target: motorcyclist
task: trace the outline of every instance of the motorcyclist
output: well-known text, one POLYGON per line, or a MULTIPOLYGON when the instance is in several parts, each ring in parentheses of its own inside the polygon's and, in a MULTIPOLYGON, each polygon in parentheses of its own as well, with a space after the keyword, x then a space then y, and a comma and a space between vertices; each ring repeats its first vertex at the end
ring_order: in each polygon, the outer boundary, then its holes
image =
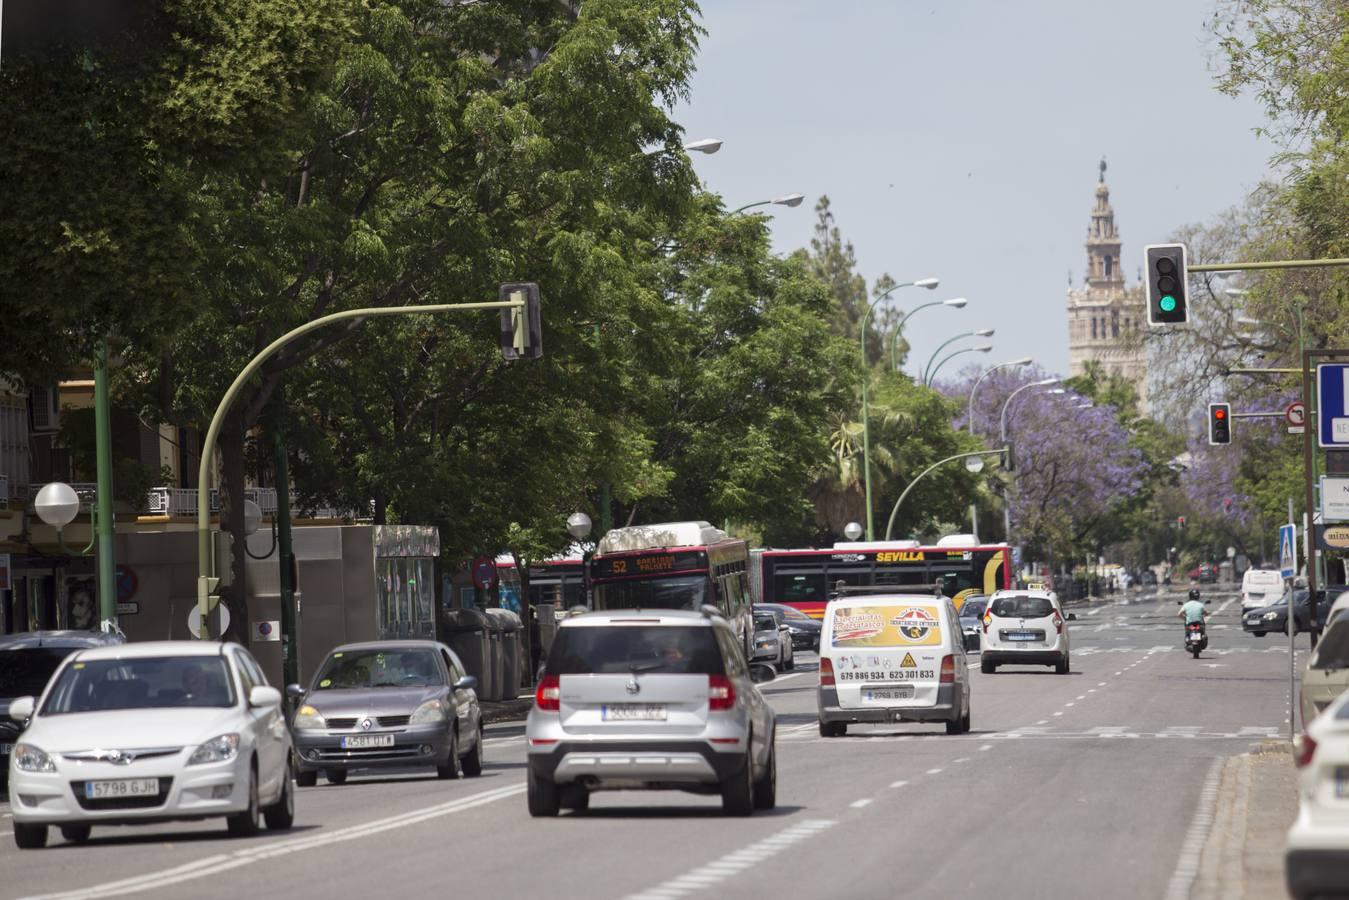
POLYGON ((1197 623, 1203 624, 1207 617, 1207 611, 1200 598, 1200 590, 1193 588, 1189 591, 1187 603, 1183 604, 1177 615, 1185 620, 1186 625, 1197 623))

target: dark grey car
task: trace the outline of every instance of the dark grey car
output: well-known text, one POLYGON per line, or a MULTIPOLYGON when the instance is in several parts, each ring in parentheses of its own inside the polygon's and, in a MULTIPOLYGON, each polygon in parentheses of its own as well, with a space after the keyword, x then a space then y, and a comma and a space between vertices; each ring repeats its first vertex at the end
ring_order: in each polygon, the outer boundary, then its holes
POLYGON ((8 717, 8 706, 13 699, 24 696, 41 696, 52 675, 69 654, 79 649, 125 643, 122 635, 97 632, 65 630, 49 630, 0 636, 0 788, 6 783, 9 767, 9 755, 22 729, 21 724, 8 717))
POLYGON ((482 773, 482 719, 476 692, 477 678, 467 675, 458 657, 446 645, 421 639, 346 644, 334 649, 320 667, 307 693, 298 685, 290 685, 287 693, 302 700, 292 724, 297 761, 296 776, 300 786, 314 786, 320 770, 332 784, 343 784, 350 769, 433 765, 441 779, 482 773))

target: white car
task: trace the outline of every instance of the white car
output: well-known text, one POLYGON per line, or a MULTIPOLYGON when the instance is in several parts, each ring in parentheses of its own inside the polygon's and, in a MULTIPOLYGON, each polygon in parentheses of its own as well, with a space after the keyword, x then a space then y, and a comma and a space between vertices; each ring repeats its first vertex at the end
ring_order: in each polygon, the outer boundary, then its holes
POLYGON ((1243 574, 1241 594, 1243 612, 1271 605, 1281 597, 1285 589, 1285 582, 1279 570, 1249 569, 1243 574))
POLYGON ((1288 891, 1297 900, 1328 894, 1338 896, 1346 889, 1346 874, 1349 870, 1349 694, 1343 694, 1306 726, 1295 747, 1295 760, 1299 768, 1300 806, 1298 817, 1288 833, 1285 866, 1288 891))
POLYGON ((993 593, 982 619, 982 636, 981 673, 994 673, 999 665, 1052 665, 1060 675, 1070 672, 1070 637, 1066 622, 1077 619, 1075 614, 1064 614, 1056 594, 1041 590, 1004 590, 993 593))
POLYGON ((58 826, 65 840, 77 843, 88 840, 92 826, 225 817, 231 835, 256 834, 260 811, 269 829, 289 829, 294 816, 294 790, 290 775, 291 739, 281 707, 281 692, 268 685, 256 661, 244 648, 233 644, 163 641, 94 648, 70 654, 38 699, 23 696, 10 703, 9 716, 27 724, 10 757, 9 780, 14 839, 22 850, 44 847, 50 826, 58 826))

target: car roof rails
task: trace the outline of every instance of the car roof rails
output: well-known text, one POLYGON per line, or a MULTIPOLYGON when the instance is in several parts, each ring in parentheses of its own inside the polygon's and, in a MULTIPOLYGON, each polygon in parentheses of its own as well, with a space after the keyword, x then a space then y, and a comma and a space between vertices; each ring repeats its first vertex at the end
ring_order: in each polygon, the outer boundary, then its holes
POLYGON ((839 580, 831 590, 831 599, 847 595, 875 595, 917 593, 929 592, 935 595, 946 596, 941 593, 941 586, 937 584, 872 585, 851 585, 839 580))

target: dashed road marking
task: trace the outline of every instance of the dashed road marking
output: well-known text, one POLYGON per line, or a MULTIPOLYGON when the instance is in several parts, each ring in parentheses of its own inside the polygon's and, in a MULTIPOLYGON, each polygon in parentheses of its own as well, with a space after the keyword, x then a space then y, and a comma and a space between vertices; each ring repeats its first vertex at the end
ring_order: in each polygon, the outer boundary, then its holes
POLYGON ((850 805, 851 808, 862 808, 868 806, 873 802, 873 798, 864 798, 853 802, 850 805))
POLYGON ((1225 760, 1220 757, 1215 759, 1211 765, 1202 788, 1196 810, 1186 835, 1176 867, 1168 884, 1164 900, 1187 900, 1194 881, 1199 871, 1201 855, 1213 824, 1220 776, 1225 760))
POLYGON ((813 819, 806 820, 711 863, 646 890, 629 896, 628 900, 654 900, 681 896, 709 888, 783 851, 792 845, 806 840, 837 823, 833 820, 813 819))
POLYGON ((899 780, 892 782, 889 786, 889 788, 894 789, 900 788, 905 786, 909 783, 904 780, 899 780))
POLYGON ((939 774, 943 771, 943 768, 935 768, 927 770, 926 774, 930 775, 934 775, 939 774))
POLYGON ((954 763, 961 763, 969 761, 970 757, 961 757, 963 758, 958 758, 951 761, 954 763))
POLYGON ((978 750, 981 752, 991 750, 993 745, 989 744, 979 746, 978 750))

